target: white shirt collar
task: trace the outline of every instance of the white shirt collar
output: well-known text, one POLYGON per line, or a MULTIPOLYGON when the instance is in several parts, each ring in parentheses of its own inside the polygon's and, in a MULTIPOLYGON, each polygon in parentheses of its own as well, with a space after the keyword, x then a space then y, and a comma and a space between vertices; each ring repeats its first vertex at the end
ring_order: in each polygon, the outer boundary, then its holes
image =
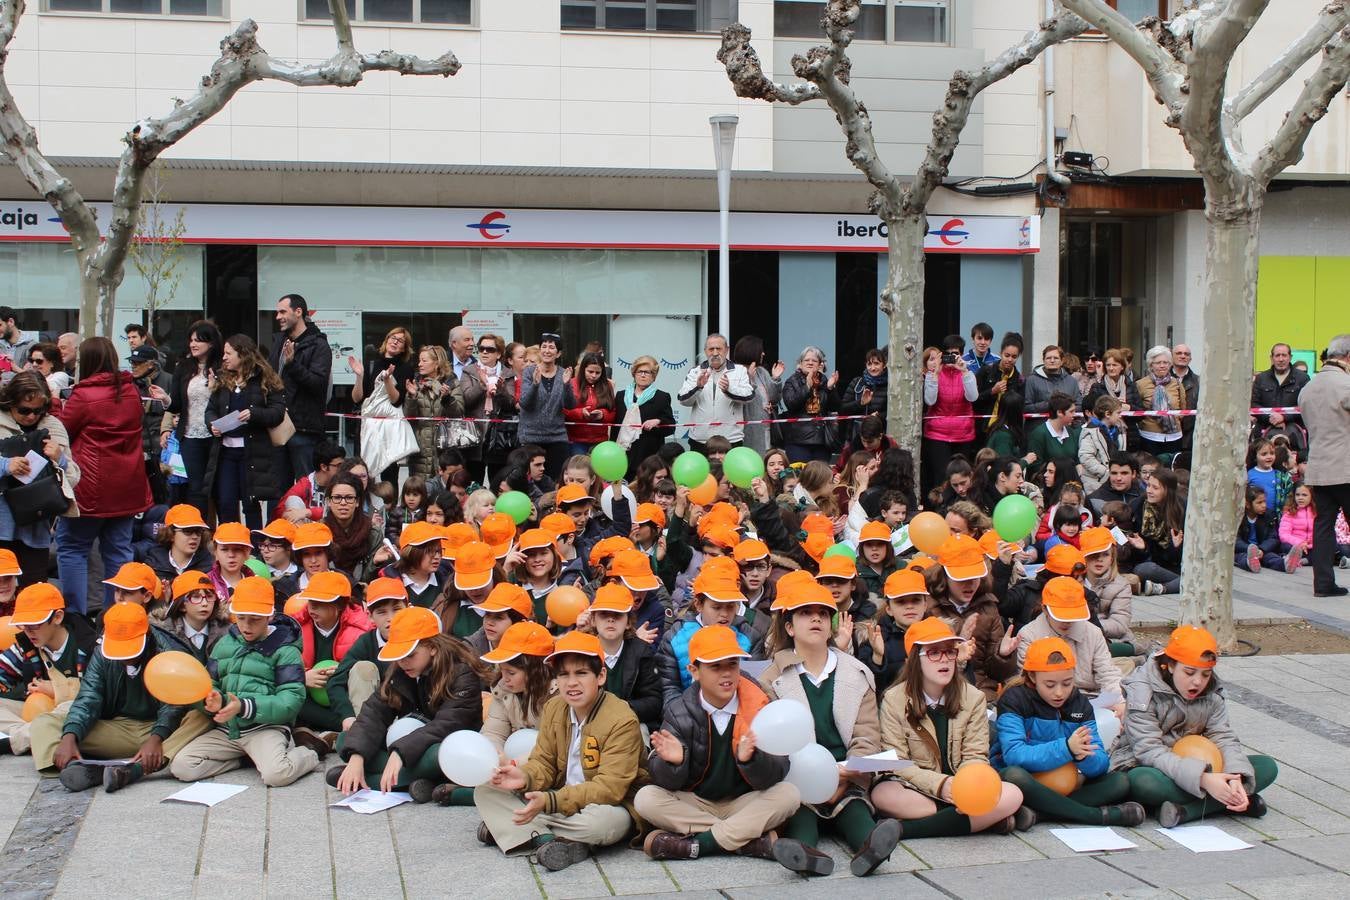
POLYGON ((66 631, 67 635, 66 640, 57 649, 50 649, 44 648, 44 651, 52 661, 59 659, 64 653, 68 645, 71 638, 69 630, 66 631))
POLYGON ((719 735, 724 734, 732 718, 737 714, 739 706, 739 699, 737 695, 733 695, 729 702, 723 708, 718 708, 711 705, 700 690, 699 695, 699 701, 705 712, 709 714, 719 735))
POLYGON ((621 656, 623 649, 623 644, 621 643, 616 651, 611 655, 606 653, 604 656, 606 667, 612 669, 617 663, 621 656))
POLYGON ((1050 434, 1057 440, 1061 442, 1067 439, 1070 430, 1066 427, 1058 429, 1051 421, 1047 420, 1046 427, 1050 434))
POLYGON ((566 772, 566 784, 571 785, 584 784, 585 778, 581 763, 582 723, 577 719, 575 710, 569 706, 568 710, 571 729, 571 738, 569 744, 566 772))
POLYGON ((402 580, 406 586, 416 588, 419 592, 433 586, 439 586, 436 573, 432 573, 424 584, 420 585, 407 574, 402 575, 402 580))
POLYGON ((321 628, 315 622, 314 627, 317 632, 326 638, 332 636, 341 624, 339 621, 330 628, 325 630, 321 628))
POLYGON ((819 676, 814 675, 808 671, 803 663, 796 664, 799 675, 804 675, 817 687, 824 683, 833 673, 837 667, 837 660, 834 648, 829 648, 828 653, 827 660, 819 676))
POLYGON ((556 581, 542 588, 536 588, 531 586, 527 586, 527 590, 531 593, 532 597, 536 599, 549 593, 558 586, 556 581))
POLYGON ((926 692, 923 692, 924 699, 926 704, 930 709, 940 706, 942 702, 941 699, 935 699, 927 695, 926 692))

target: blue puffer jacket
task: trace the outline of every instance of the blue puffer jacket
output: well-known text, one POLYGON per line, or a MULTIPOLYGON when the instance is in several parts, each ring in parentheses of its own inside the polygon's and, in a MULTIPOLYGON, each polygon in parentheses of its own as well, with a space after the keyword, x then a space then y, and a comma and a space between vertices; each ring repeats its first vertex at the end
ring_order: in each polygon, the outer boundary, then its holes
MULTIPOLYGON (((682 621, 665 632, 657 652, 657 667, 662 681, 664 707, 679 699, 692 682, 692 677, 688 670, 688 645, 693 636, 703 625, 692 608, 690 614, 682 621)), ((750 626, 743 617, 737 616, 729 625, 737 634, 738 643, 748 654, 751 650, 750 626)))
POLYGON ((1063 707, 1056 709, 1043 701, 1032 686, 1022 684, 1007 690, 999 699, 994 745, 990 750, 990 762, 998 769, 1016 766, 1032 773, 1048 771, 1075 761, 1066 741, 1079 727, 1086 725, 1091 732, 1096 749, 1088 757, 1075 763, 1083 776, 1090 779, 1107 773, 1110 760, 1097 729, 1094 710, 1088 699, 1081 691, 1075 690, 1063 707))

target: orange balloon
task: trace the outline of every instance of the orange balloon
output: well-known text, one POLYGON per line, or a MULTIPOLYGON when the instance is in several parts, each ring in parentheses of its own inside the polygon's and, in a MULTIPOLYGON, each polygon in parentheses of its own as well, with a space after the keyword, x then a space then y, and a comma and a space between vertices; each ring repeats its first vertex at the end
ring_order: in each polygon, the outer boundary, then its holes
POLYGON ((28 694, 21 711, 21 716, 25 722, 32 722, 37 716, 52 711, 56 704, 52 697, 44 693, 34 693, 28 694))
POLYGON ((1202 760, 1208 764, 1211 772, 1220 773, 1225 771, 1223 755, 1219 748, 1209 739, 1201 735, 1187 735, 1177 740, 1172 747, 1172 753, 1182 757, 1202 760))
POLYGON ((701 506, 709 506, 716 501, 718 487, 717 480, 710 474, 701 484, 690 490, 688 496, 690 501, 701 506))
POLYGON ((297 593, 286 600, 283 608, 284 614, 291 617, 295 617, 301 610, 307 608, 307 602, 297 593))
POLYGON ((0 652, 3 652, 11 647, 15 641, 20 629, 11 623, 11 616, 0 616, 0 652))
POLYGON ((176 706, 193 704, 205 699, 212 689, 211 678, 205 666, 192 655, 181 651, 165 651, 157 654, 147 663, 144 676, 146 688, 154 697, 167 704, 176 706))
POLYGON ((1068 762, 1058 768, 1046 771, 1032 773, 1032 777, 1043 785, 1063 796, 1067 796, 1078 789, 1080 782, 1079 770, 1074 762, 1068 762))
POLYGON ((936 554, 941 546, 951 535, 950 529, 944 518, 935 512, 927 511, 917 514, 911 521, 908 528, 908 534, 912 544, 925 554, 936 554))
POLYGON ((569 585, 555 587, 547 596, 545 606, 548 618, 551 622, 564 627, 573 626, 581 612, 589 607, 589 600, 579 588, 569 585))
POLYGON ((486 691, 481 692, 482 714, 482 720, 487 721, 489 710, 493 701, 493 697, 491 693, 486 691))
POLYGON ((989 813, 997 806, 1002 790, 1002 782, 997 772, 989 764, 976 762, 961 766, 952 782, 952 795, 954 804, 959 812, 969 816, 979 816, 989 813))

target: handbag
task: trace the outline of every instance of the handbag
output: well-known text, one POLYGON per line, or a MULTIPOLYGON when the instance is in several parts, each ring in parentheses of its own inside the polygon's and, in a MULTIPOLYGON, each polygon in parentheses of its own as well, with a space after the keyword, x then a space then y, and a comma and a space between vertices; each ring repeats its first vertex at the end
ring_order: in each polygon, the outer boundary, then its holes
POLYGON ((483 442, 483 451, 485 456, 496 457, 504 457, 519 446, 518 431, 518 422, 513 420, 498 422, 489 423, 483 442))
POLYGON ((52 519, 66 512, 70 504, 62 489, 63 474, 56 466, 49 464, 27 485, 12 476, 5 476, 2 492, 16 525, 21 526, 52 519))
POLYGON ((470 421, 463 419, 450 419, 437 422, 436 445, 438 449, 460 449, 477 446, 480 442, 481 436, 476 426, 470 421))
POLYGON ((642 433, 641 426, 642 422, 640 407, 635 403, 627 406, 623 420, 616 440, 625 450, 629 449, 642 433))
POLYGON ((283 418, 279 424, 268 429, 271 444, 276 447, 283 447, 295 435, 296 429, 290 417, 288 412, 283 412, 283 418))

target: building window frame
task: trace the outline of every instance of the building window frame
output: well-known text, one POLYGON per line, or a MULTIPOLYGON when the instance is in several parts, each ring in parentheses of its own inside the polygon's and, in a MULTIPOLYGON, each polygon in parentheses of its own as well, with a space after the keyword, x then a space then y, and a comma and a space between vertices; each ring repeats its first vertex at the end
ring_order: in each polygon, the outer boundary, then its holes
POLYGON ((561 25, 561 30, 565 33, 619 32, 668 35, 705 35, 718 33, 721 27, 718 23, 723 21, 729 23, 738 21, 738 0, 720 0, 726 4, 727 13, 724 17, 715 15, 714 6, 719 0, 694 0, 695 26, 693 30, 675 30, 658 28, 659 13, 664 10, 684 10, 689 4, 675 0, 559 0, 560 13, 566 7, 585 10, 592 8, 595 12, 595 23, 594 27, 561 25), (645 6, 645 28, 624 27, 606 27, 607 6, 632 10, 645 6))
MULTIPOLYGON (((423 22, 422 17, 422 0, 411 0, 412 6, 411 19, 407 21, 399 20, 370 20, 365 17, 365 5, 368 0, 347 0, 350 21, 355 24, 377 27, 471 28, 476 28, 480 20, 480 7, 482 0, 471 0, 469 22, 423 22)), ((297 0, 297 19, 300 24, 330 24, 332 20, 330 15, 318 16, 307 15, 306 0, 297 0)))
MULTIPOLYGON (((855 37, 855 41, 871 44, 892 44, 908 46, 937 47, 954 46, 955 18, 959 0, 861 0, 864 6, 881 6, 884 10, 884 30, 882 39, 855 37), (896 38, 897 10, 903 7, 943 9, 943 39, 938 41, 923 41, 903 40, 896 38)), ((813 40, 824 37, 823 30, 818 29, 810 35, 794 35, 775 33, 775 38, 791 40, 813 40)), ((780 4, 799 3, 804 6, 810 4, 823 6, 822 0, 774 0, 775 10, 780 4)))
POLYGON ((116 11, 112 9, 113 0, 92 0, 98 5, 99 9, 72 9, 52 8, 54 3, 60 0, 42 0, 39 9, 39 13, 60 16, 114 16, 127 18, 134 17, 196 21, 230 20, 230 0, 218 0, 220 12, 192 13, 172 11, 173 0, 159 0, 161 9, 159 12, 147 11, 116 11))
MULTIPOLYGON (((1160 19, 1167 20, 1171 12, 1171 8, 1172 4, 1171 0, 1156 0, 1156 4, 1157 10, 1156 14, 1160 19)), ((1119 0, 1106 0, 1107 5, 1114 9, 1118 9, 1119 0)))

